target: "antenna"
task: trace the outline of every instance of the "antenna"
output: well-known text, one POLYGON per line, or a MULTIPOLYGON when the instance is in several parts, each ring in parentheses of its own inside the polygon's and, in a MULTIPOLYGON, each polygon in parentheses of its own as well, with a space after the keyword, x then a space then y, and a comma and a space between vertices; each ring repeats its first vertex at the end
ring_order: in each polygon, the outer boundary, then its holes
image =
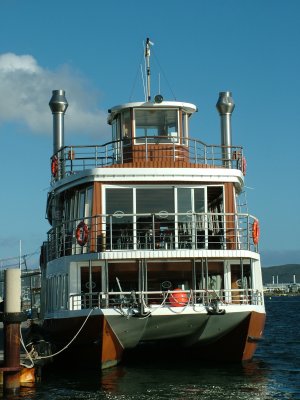
POLYGON ((151 99, 151 94, 150 75, 150 46, 154 44, 154 43, 151 42, 149 38, 146 39, 145 54, 146 67, 147 81, 147 101, 150 101, 151 99))

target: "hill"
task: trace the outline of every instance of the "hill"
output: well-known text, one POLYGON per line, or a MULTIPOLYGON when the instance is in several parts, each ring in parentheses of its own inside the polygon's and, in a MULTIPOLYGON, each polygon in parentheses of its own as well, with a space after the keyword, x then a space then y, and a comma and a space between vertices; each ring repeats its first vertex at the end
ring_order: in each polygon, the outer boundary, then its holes
POLYGON ((273 283, 273 275, 274 277, 274 282, 277 283, 277 275, 278 277, 278 283, 292 283, 294 278, 293 277, 295 274, 296 278, 296 283, 300 283, 300 264, 288 264, 284 265, 267 267, 262 268, 263 284, 273 283))

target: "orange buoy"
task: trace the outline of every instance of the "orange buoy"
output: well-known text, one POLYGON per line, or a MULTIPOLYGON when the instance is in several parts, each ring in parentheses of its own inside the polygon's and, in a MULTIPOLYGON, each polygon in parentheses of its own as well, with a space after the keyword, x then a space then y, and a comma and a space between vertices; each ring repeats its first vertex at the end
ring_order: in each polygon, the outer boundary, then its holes
POLYGON ((89 234, 88 226, 86 225, 84 221, 81 221, 77 226, 75 235, 76 237, 77 242, 80 246, 84 246, 87 243, 89 234))
POLYGON ((260 229, 258 220, 254 220, 252 228, 252 236, 253 242, 256 246, 258 244, 259 240, 260 233, 260 229))
POLYGON ((188 297, 187 293, 182 291, 183 290, 179 288, 175 288, 174 291, 176 293, 171 293, 169 297, 169 301, 171 306, 174 307, 181 307, 185 306, 188 302, 188 297))

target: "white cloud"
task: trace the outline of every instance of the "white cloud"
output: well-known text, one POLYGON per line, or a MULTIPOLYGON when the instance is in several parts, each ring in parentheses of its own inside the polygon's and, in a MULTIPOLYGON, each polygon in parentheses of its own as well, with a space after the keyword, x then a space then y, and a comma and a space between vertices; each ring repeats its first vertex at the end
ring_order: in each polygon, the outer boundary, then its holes
POLYGON ((80 133, 83 135, 97 135, 98 138, 108 138, 108 130, 106 119, 106 111, 100 110, 97 103, 99 96, 97 92, 91 88, 86 80, 76 72, 65 66, 55 71, 51 71, 39 66, 35 58, 30 55, 18 55, 11 53, 0 54, 0 85, 1 89, 0 104, 0 124, 4 122, 25 124, 33 133, 52 133, 52 116, 48 104, 52 94, 52 90, 58 89, 62 89, 66 90, 66 95, 69 105, 66 113, 65 122, 65 130, 69 133, 80 133))

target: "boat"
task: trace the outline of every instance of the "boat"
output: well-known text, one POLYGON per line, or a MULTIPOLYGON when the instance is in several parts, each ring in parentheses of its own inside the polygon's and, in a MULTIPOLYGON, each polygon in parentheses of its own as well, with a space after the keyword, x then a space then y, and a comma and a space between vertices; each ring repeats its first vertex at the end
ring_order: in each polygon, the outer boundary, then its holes
POLYGON ((190 120, 198 109, 194 104, 164 99, 160 93, 151 98, 150 59, 151 41, 147 39, 145 45, 146 85, 144 101, 119 104, 108 111, 108 123, 111 127, 112 137, 110 143, 85 145, 64 145, 64 116, 68 106, 64 89, 53 90, 49 104, 53 115, 53 153, 51 157, 51 184, 47 199, 46 214, 51 227, 41 248, 41 330, 51 345, 53 360, 58 359, 60 363, 91 365, 104 369, 134 358, 152 357, 156 360, 170 358, 218 362, 244 362, 252 359, 258 343, 262 338, 266 315, 265 311, 259 247, 259 220, 248 212, 245 191, 246 160, 243 148, 232 144, 231 118, 235 105, 230 91, 220 92, 216 107, 220 116, 221 140, 219 145, 207 144, 190 136, 190 120))

